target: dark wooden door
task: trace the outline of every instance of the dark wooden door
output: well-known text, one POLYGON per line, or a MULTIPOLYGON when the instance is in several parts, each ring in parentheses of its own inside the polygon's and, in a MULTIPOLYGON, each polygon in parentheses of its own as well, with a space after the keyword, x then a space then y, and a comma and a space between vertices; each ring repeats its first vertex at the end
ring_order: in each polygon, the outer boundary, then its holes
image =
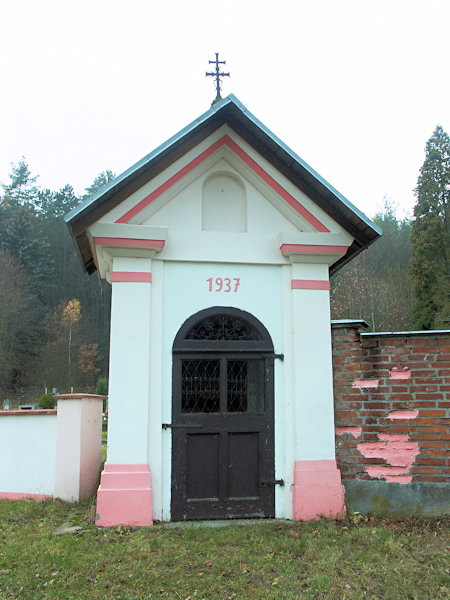
POLYGON ((274 517, 274 455, 273 348, 268 348, 264 340, 206 339, 203 344, 197 339, 192 343, 185 339, 177 350, 174 344, 173 373, 172 444, 172 490, 171 511, 173 520, 251 517, 274 517))

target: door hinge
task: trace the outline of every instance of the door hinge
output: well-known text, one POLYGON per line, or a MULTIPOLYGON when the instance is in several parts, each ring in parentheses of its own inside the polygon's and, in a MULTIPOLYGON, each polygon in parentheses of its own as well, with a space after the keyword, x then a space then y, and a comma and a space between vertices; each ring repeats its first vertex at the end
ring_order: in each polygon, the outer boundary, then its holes
POLYGON ((284 485, 284 480, 282 479, 270 479, 268 480, 262 480, 261 483, 263 485, 280 485, 282 488, 284 485))
POLYGON ((165 430, 171 428, 201 428, 204 426, 201 424, 188 424, 190 423, 184 424, 163 423, 162 424, 162 429, 165 430))

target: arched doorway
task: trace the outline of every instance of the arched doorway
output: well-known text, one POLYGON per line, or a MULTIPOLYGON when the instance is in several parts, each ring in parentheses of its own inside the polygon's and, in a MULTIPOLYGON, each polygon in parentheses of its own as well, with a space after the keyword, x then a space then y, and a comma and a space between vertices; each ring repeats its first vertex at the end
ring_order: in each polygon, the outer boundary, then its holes
POLYGON ((234 308, 214 307, 195 314, 182 325, 174 341, 173 351, 172 442, 172 480, 171 513, 173 520, 252 517, 274 517, 274 350, 271 338, 265 327, 253 315, 234 308))

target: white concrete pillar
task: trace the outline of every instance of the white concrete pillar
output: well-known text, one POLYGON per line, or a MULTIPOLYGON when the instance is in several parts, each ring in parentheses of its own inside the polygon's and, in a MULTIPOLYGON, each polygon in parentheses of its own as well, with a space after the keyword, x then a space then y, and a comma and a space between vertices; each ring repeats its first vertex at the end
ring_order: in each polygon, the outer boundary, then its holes
POLYGON ((97 525, 146 525, 152 523, 152 500, 150 474, 148 463, 148 437, 150 341, 151 289, 151 258, 114 257, 111 275, 112 295, 108 420, 108 455, 97 498, 97 525))
POLYGON ((57 429, 54 496, 67 501, 76 501, 88 498, 95 490, 98 483, 99 473, 101 462, 102 426, 102 412, 104 396, 80 393, 80 394, 57 395, 57 429))
POLYGON ((112 283, 112 294, 109 385, 108 418, 108 463, 147 463, 150 341, 151 279, 151 260, 146 258, 136 258, 114 257, 111 277, 112 283))
POLYGON ((315 264, 293 263, 291 284, 294 364, 295 424, 295 451, 293 501, 293 518, 298 521, 325 516, 336 517, 344 512, 344 492, 335 458, 333 383, 328 265, 324 264, 315 264))
POLYGON ((331 335, 328 266, 320 264, 292 264, 291 288, 294 338, 296 413, 296 459, 309 460, 334 459, 335 455, 333 407, 331 335))

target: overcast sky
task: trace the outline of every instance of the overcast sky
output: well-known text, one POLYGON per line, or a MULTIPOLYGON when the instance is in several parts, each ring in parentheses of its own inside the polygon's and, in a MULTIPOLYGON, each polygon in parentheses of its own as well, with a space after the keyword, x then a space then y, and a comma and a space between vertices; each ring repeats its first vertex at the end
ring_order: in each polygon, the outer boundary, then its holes
POLYGON ((152 0, 0 0, 0 182, 6 182, 11 165, 24 156, 41 186, 57 189, 70 182, 80 194, 100 171, 110 169, 119 174, 208 109, 215 95, 213 81, 204 75, 217 50, 232 75, 224 81, 222 96, 232 93, 258 118, 353 203, 372 217, 381 206, 385 194, 409 213, 414 205, 413 191, 424 156, 424 145, 438 123, 450 134, 450 0, 222 0, 161 1, 152 0))

